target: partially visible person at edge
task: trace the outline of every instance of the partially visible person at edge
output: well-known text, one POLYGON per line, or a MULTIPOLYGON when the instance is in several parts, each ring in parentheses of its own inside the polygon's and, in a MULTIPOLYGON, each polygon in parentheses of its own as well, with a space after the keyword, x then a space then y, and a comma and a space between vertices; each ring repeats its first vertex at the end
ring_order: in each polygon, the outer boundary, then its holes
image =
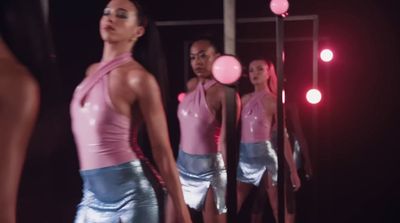
MULTIPOLYGON (((261 195, 266 191, 273 215, 277 223, 278 217, 277 178, 278 162, 276 148, 273 138, 276 127, 276 119, 277 107, 276 103, 277 83, 277 79, 274 67, 272 62, 261 59, 251 60, 249 67, 249 76, 251 84, 254 86, 254 91, 242 97, 241 128, 241 135, 240 152, 237 173, 237 210, 240 211, 242 204, 254 186, 258 187, 258 191, 261 195)), ((290 182, 293 190, 298 190, 300 186, 300 181, 293 158, 287 134, 285 134, 284 153, 287 167, 290 172, 290 182)), ((252 222, 260 222, 262 219, 262 212, 252 212, 252 222)), ((287 222, 289 222, 290 215, 286 210, 287 222)))
POLYGON ((40 105, 40 86, 42 86, 44 81, 50 80, 53 74, 49 71, 53 63, 52 56, 53 54, 49 29, 46 25, 46 11, 41 3, 46 1, 2 0, 0 3, 0 155, 1 159, 0 166, 0 223, 13 223, 17 222, 16 215, 17 197, 19 188, 19 184, 27 149, 38 114, 40 105))
POLYGON ((145 175, 138 154, 140 150, 137 143, 137 129, 144 122, 148 133, 154 158, 175 207, 179 222, 191 222, 189 213, 184 201, 181 187, 168 136, 166 119, 162 103, 160 91, 155 76, 159 75, 152 67, 157 66, 159 58, 147 57, 151 56, 151 52, 143 52, 158 44, 153 42, 156 38, 150 38, 155 27, 146 18, 140 5, 135 0, 111 0, 105 8, 100 23, 100 33, 104 43, 102 60, 90 66, 87 70, 87 76, 76 89, 70 107, 72 122, 72 128, 77 147, 80 164, 80 172, 83 182, 83 197, 78 209, 75 219, 75 223, 88 222, 104 223, 117 222, 154 223, 159 222, 159 210, 155 192, 145 175), (140 47, 148 40, 146 47, 140 47))

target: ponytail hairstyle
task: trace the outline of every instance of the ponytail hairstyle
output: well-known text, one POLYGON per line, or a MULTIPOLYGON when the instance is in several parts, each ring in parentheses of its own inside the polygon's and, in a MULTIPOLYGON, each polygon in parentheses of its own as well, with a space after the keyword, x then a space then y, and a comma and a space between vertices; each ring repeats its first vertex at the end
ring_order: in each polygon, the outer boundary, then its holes
POLYGON ((265 62, 269 71, 269 77, 267 81, 268 90, 274 95, 277 95, 277 75, 276 73, 274 64, 270 60, 264 59, 265 62))
MULTIPOLYGON (((167 110, 168 88, 168 81, 166 60, 161 43, 161 39, 157 28, 154 22, 150 18, 146 16, 143 7, 135 0, 129 0, 137 8, 138 25, 144 27, 145 31, 143 35, 139 37, 133 48, 133 57, 146 69, 155 77, 160 87, 162 100, 165 110, 167 110)), ((153 157, 150 141, 145 125, 141 125, 138 131, 138 143, 142 149, 142 151, 135 151, 139 156, 142 155, 147 158, 142 158, 146 163, 148 158, 151 163, 155 164, 153 157)), ((152 179, 154 179, 154 174, 147 175, 152 179)), ((160 215, 160 221, 162 221, 162 215, 160 215)))
POLYGON ((166 106, 167 102, 168 94, 168 80, 167 65, 165 55, 162 47, 160 35, 158 30, 154 22, 151 18, 147 17, 145 12, 142 6, 135 0, 130 0, 131 3, 133 3, 137 10, 138 24, 139 26, 143 26, 145 28, 145 32, 143 36, 139 37, 134 47, 133 52, 133 57, 152 74, 154 75, 157 80, 160 87, 162 97, 164 106, 166 106))

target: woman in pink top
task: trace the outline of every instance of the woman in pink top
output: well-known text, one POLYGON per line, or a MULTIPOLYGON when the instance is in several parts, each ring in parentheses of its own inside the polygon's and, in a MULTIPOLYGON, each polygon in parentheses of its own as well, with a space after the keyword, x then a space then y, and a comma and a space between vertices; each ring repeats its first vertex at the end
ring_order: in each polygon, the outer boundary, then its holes
MULTIPOLYGON (((241 116, 242 129, 241 134, 240 152, 237 176, 237 197, 237 205, 239 211, 242 204, 253 186, 265 187, 275 219, 277 220, 278 207, 277 200, 277 173, 278 165, 276 149, 272 142, 272 137, 275 126, 274 124, 276 116, 276 103, 277 81, 274 67, 271 62, 263 60, 252 60, 249 66, 249 78, 254 87, 254 92, 247 94, 242 97, 242 104, 243 104, 241 116)), ((286 136, 284 150, 285 158, 289 168, 291 183, 296 191, 300 186, 300 182, 288 142, 288 138, 286 136)), ((253 214, 252 219, 253 223, 261 217, 253 214)))
MULTIPOLYGON (((192 79, 188 83, 188 92, 183 100, 179 105, 177 113, 180 124, 180 147, 177 162, 182 187, 186 204, 190 207, 198 211, 202 211, 203 219, 205 223, 211 223, 226 222, 226 208, 225 199, 226 193, 227 175, 225 166, 226 160, 225 131, 221 127, 225 121, 225 117, 224 113, 225 109, 225 95, 224 86, 214 80, 211 71, 211 67, 214 60, 219 56, 219 52, 214 42, 209 39, 200 39, 193 42, 190 48, 190 56, 191 66, 194 72, 197 77, 192 79)), ((167 219, 168 223, 177 221, 167 219)))
POLYGON ((157 43, 145 41, 157 40, 157 36, 149 36, 156 34, 143 14, 143 11, 136 1, 130 0, 111 0, 104 10, 100 23, 100 33, 104 43, 102 60, 98 63, 91 65, 87 71, 87 76, 76 89, 71 104, 72 129, 77 146, 81 169, 80 173, 84 182, 83 197, 78 209, 75 223, 88 222, 104 223, 117 222, 154 223, 159 222, 159 212, 155 193, 144 173, 143 169, 138 157, 140 150, 137 143, 137 129, 142 123, 146 125, 150 140, 153 155, 171 197, 175 205, 180 222, 191 222, 187 207, 185 205, 171 148, 168 138, 167 126, 159 88, 155 78, 148 70, 154 63, 158 63, 157 58, 148 58, 154 61, 144 60, 140 63, 131 57, 132 48, 134 55, 140 54, 139 50, 147 50, 141 47, 147 43, 147 47, 154 47, 157 43), (141 66, 144 62, 148 67, 141 66))

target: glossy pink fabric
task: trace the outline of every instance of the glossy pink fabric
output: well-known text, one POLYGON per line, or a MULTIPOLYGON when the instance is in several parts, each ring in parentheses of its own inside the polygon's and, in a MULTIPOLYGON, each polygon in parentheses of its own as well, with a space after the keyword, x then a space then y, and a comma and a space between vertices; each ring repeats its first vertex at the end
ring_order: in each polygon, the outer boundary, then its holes
POLYGON ((137 159, 134 150, 139 150, 136 141, 136 129, 131 129, 131 123, 129 118, 121 114, 116 112, 111 102, 108 90, 108 75, 111 71, 124 64, 132 60, 130 53, 125 53, 110 61, 102 61, 97 70, 90 74, 76 89, 70 107, 71 120, 72 130, 77 147, 81 170, 94 169, 111 166, 131 161, 137 159))
POLYGON ((180 146, 183 151, 189 154, 207 154, 219 152, 218 143, 220 132, 220 123, 215 119, 214 115, 210 110, 206 102, 205 91, 217 82, 214 80, 208 80, 204 84, 199 82, 195 90, 187 94, 178 107, 178 116, 180 124, 181 135, 180 142, 180 146))
POLYGON ((263 104, 263 97, 266 97, 268 93, 267 91, 262 91, 258 92, 255 92, 244 106, 243 105, 241 116, 241 142, 246 143, 251 143, 262 142, 270 139, 271 131, 272 117, 267 119, 265 111, 265 107, 263 104))

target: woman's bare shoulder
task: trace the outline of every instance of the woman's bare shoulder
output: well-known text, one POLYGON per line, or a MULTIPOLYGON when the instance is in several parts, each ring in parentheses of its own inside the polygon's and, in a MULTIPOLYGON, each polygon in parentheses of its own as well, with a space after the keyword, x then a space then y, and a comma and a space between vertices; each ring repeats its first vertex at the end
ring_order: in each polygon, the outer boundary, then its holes
POLYGON ((186 84, 187 92, 189 92, 193 91, 196 87, 198 83, 198 78, 194 77, 188 80, 186 84))
POLYGON ((263 96, 263 103, 265 107, 268 111, 275 112, 277 108, 277 98, 276 96, 271 94, 267 94, 264 98, 263 96))
POLYGON ((121 70, 124 74, 125 80, 128 85, 135 91, 146 92, 149 90, 154 89, 155 86, 158 86, 156 79, 153 74, 152 74, 144 68, 144 67, 137 63, 130 63, 121 70))
POLYGON ((99 64, 100 63, 94 63, 90 65, 89 65, 86 70, 85 75, 88 76, 89 76, 98 68, 99 64))
POLYGON ((0 103, 4 104, 13 105, 31 104, 33 101, 38 103, 39 93, 39 87, 38 83, 35 79, 30 73, 26 67, 18 63, 10 61, 0 61, 0 65, 1 69, 0 74, 0 103))
POLYGON ((251 97, 253 93, 248 93, 241 96, 241 101, 242 105, 245 105, 251 97))

